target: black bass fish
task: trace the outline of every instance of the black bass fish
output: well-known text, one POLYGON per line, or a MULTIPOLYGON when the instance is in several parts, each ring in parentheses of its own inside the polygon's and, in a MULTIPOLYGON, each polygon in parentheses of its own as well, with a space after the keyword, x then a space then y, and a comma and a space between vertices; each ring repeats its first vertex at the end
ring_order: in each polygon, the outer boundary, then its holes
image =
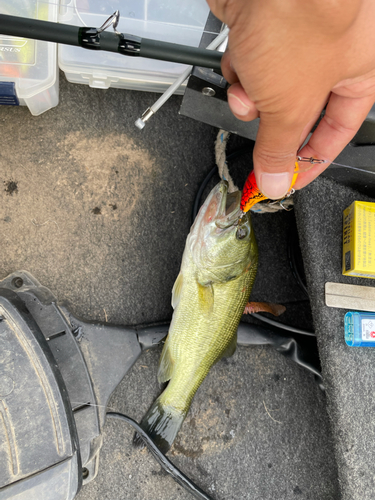
MULTIPOLYGON (((180 271, 172 291, 172 304, 174 311, 169 331, 159 363, 158 376, 159 383, 170 382, 163 393, 158 397, 142 420, 141 426, 165 454, 169 450, 186 416, 194 396, 213 364, 224 356, 231 356, 235 351, 237 338, 236 331, 252 288, 256 273, 258 257, 258 252, 249 212, 242 216, 240 208, 241 191, 229 194, 227 181, 221 181, 211 192, 199 212, 187 238, 180 271)), ((143 445, 140 437, 135 434, 134 445, 143 445)))

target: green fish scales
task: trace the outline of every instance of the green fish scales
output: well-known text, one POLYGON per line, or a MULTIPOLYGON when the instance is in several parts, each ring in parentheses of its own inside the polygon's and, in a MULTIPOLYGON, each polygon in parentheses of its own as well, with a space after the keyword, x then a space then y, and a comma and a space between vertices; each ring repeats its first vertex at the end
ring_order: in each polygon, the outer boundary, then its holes
MULTIPOLYGON (((229 283, 212 285, 213 299, 213 307, 206 303, 205 295, 201 290, 202 286, 195 282, 194 276, 187 276, 183 273, 183 284, 179 303, 176 309, 166 345, 167 352, 173 367, 171 381, 161 400, 163 403, 172 405, 182 411, 187 411, 196 391, 211 367, 215 363, 225 354, 231 355, 231 347, 236 341, 236 333, 238 325, 248 299, 255 276, 255 271, 253 267, 245 274, 229 283)), ((160 374, 158 382, 165 382, 160 374)))

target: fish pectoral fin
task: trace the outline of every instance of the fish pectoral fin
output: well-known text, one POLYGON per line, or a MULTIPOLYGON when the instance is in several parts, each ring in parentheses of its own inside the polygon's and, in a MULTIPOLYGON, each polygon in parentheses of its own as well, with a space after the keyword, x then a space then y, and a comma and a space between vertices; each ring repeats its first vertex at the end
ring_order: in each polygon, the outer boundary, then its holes
POLYGON ((207 314, 208 313, 212 312, 214 304, 214 292, 213 285, 211 284, 204 286, 198 283, 198 289, 199 303, 201 307, 202 312, 207 314))
POLYGON ((236 332, 233 338, 228 346, 225 350, 222 356, 227 358, 232 356, 235 353, 237 345, 237 332, 236 332))
POLYGON ((172 298, 171 303, 174 310, 176 308, 178 304, 180 299, 183 282, 183 274, 180 272, 174 284, 172 291, 172 298))
POLYGON ((159 383, 164 383, 170 380, 172 376, 173 372, 174 364, 170 354, 168 339, 167 337, 160 359, 157 377, 159 383))
POLYGON ((245 307, 244 314, 250 314, 260 312, 267 312, 275 316, 279 316, 286 311, 286 307, 282 305, 278 304, 261 302, 248 302, 245 307))

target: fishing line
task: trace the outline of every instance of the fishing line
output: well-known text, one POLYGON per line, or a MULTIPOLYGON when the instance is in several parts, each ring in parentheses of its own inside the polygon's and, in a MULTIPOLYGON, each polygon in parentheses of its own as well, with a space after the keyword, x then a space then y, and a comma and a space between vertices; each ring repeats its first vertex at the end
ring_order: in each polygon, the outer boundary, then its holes
MULTIPOLYGON (((361 172, 370 174, 375 175, 375 171, 362 169, 362 168, 346 165, 334 162, 332 162, 331 163, 329 159, 328 162, 330 162, 330 166, 329 165, 328 169, 331 168, 332 165, 335 166, 342 168, 342 167, 347 168, 361 172)), ((372 166, 372 168, 375 168, 375 166, 372 166)), ((335 168, 334 166, 333 168, 335 168)))
MULTIPOLYGON (((333 161, 329 159, 317 159, 313 157, 305 157, 297 156, 297 161, 299 165, 298 173, 304 173, 312 169, 314 166, 329 163, 328 167, 325 169, 334 168, 346 168, 361 172, 368 173, 375 175, 375 171, 371 170, 366 170, 363 168, 342 164, 333 161), (304 168, 301 167, 301 163, 310 163, 310 166, 304 166, 304 168)), ((375 165, 367 167, 370 168, 374 168, 375 170, 375 165)), ((356 147, 361 147, 360 145, 356 147)))

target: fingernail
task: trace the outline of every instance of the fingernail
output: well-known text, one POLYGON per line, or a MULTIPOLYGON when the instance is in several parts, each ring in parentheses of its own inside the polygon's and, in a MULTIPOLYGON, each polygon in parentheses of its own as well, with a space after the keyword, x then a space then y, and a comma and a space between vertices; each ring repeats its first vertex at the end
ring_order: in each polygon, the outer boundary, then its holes
POLYGON ((232 94, 228 93, 228 103, 232 112, 237 115, 241 116, 245 116, 249 113, 250 107, 246 105, 236 96, 232 94))
POLYGON ((286 172, 281 173, 262 173, 260 177, 260 186, 258 186, 262 193, 270 199, 276 200, 283 197, 289 190, 291 186, 292 180, 292 173, 286 172))

